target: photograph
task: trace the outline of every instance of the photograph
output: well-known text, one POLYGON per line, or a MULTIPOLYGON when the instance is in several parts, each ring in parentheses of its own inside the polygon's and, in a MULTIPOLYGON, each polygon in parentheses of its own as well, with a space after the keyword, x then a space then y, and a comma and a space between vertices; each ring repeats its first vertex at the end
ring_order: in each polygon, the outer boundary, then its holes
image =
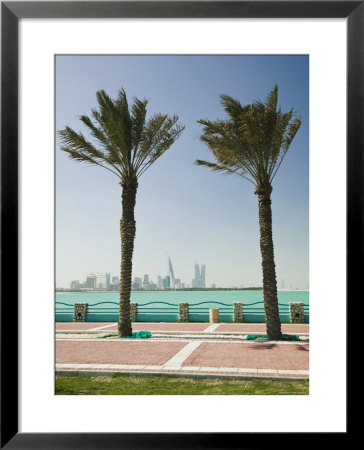
POLYGON ((363 192, 363 44, 364 2, 295 0, 291 1, 72 1, 9 1, 1 1, 1 397, 0 448, 111 449, 256 448, 276 440, 284 446, 293 439, 308 443, 319 434, 347 438, 350 428, 348 410, 348 305, 362 276, 363 192))
POLYGON ((309 395, 309 328, 310 318, 309 259, 309 54, 54 54, 55 266, 55 395, 69 395, 309 395))

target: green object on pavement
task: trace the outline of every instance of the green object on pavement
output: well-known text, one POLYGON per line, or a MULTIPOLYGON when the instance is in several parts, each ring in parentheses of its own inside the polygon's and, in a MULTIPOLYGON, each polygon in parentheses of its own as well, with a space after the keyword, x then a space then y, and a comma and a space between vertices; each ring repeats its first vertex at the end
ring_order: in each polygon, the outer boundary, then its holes
MULTIPOLYGON (((249 334, 246 339, 248 340, 265 341, 270 341, 267 336, 266 334, 249 334)), ((289 335, 283 334, 281 339, 279 340, 292 341, 299 341, 300 339, 298 335, 289 335)))
POLYGON ((116 334, 115 333, 107 334, 100 336, 96 337, 99 339, 111 337, 118 337, 121 339, 143 339, 151 337, 151 332, 149 331, 138 331, 132 333, 132 336, 122 337, 120 337, 116 334))
POLYGON ((149 331, 138 331, 132 333, 132 336, 122 337, 120 335, 120 339, 145 339, 151 337, 151 332, 149 331))

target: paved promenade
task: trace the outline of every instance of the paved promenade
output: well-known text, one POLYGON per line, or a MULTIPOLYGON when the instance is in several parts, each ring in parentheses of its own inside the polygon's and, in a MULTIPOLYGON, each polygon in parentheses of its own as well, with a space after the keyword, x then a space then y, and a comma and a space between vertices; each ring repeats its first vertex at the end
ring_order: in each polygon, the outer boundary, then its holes
POLYGON ((264 342, 246 340, 247 334, 265 334, 265 324, 257 324, 157 323, 133 323, 133 331, 152 331, 152 337, 147 339, 119 339, 115 336, 101 339, 97 337, 117 333, 117 323, 89 323, 56 323, 56 373, 60 375, 85 374, 135 373, 164 374, 176 376, 215 376, 236 378, 257 377, 307 379, 309 375, 309 326, 305 324, 281 325, 284 334, 299 334, 302 340, 298 341, 278 341, 264 342))

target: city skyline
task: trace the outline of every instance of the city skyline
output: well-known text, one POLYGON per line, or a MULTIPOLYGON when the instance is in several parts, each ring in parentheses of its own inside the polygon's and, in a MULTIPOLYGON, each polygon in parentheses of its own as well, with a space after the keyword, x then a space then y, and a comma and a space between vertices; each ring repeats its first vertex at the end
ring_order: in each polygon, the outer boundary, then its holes
MULTIPOLYGON (((111 276, 111 272, 99 273, 101 272, 93 272, 84 276, 86 282, 82 283, 79 279, 74 279, 66 286, 59 286, 58 289, 63 289, 80 290, 85 289, 96 290, 101 289, 115 291, 119 289, 119 276, 111 276)), ((205 280, 205 265, 203 264, 200 269, 196 261, 194 265, 195 276, 190 283, 179 279, 174 280, 178 283, 175 287, 172 282, 168 285, 169 289, 200 288, 217 288, 221 287, 212 282, 206 285, 205 280), (197 283, 194 285, 195 280, 200 278, 203 280, 202 284, 197 283), (202 267, 203 269, 203 276, 202 273, 202 267)), ((132 281, 133 290, 135 287, 135 283, 141 284, 137 289, 156 290, 164 289, 168 287, 163 285, 163 281, 167 278, 171 278, 170 274, 166 274, 164 277, 159 274, 155 276, 147 274, 143 274, 143 276, 133 276, 132 281), (144 286, 146 284, 155 285, 149 288, 144 286)), ((288 287, 285 287, 286 281, 287 280, 281 279, 277 290, 294 290, 299 288, 288 282, 288 287)), ((262 287, 260 286, 249 286, 242 284, 237 285, 225 286, 223 288, 231 288, 262 287)), ((309 288, 308 284, 300 288, 306 290, 309 288)), ((169 271, 172 264, 169 256, 169 271)))
MULTIPOLYGON (((274 181, 272 194, 273 228, 278 288, 283 278, 287 287, 307 288, 308 282, 308 55, 253 56, 235 55, 157 56, 70 56, 56 55, 56 131, 68 125, 77 130, 84 131, 78 118, 82 114, 89 114, 96 103, 96 90, 103 89, 113 97, 123 86, 131 104, 133 97, 149 99, 148 116, 158 112, 178 115, 186 128, 179 141, 140 178, 135 212, 136 220, 136 236, 133 263, 133 276, 148 273, 158 284, 157 275, 170 273, 165 261, 166 249, 173 262, 175 276, 191 284, 191 257, 204 262, 208 268, 207 286, 214 284, 220 287, 262 285, 257 198, 250 183, 237 177, 224 177, 194 165, 195 159, 209 159, 209 152, 199 140, 201 129, 197 121, 202 118, 225 118, 218 96, 224 92, 246 104, 265 97, 275 84, 279 84, 279 98, 283 111, 295 107, 303 123, 274 181)), ((56 287, 68 286, 77 274, 88 274, 96 271, 120 274, 120 243, 119 224, 121 213, 121 190, 116 178, 104 170, 75 163, 60 151, 57 139, 56 150, 56 287)))
MULTIPOLYGON (((195 274, 195 278, 192 279, 191 283, 187 282, 183 282, 180 278, 175 278, 173 266, 170 257, 168 257, 168 272, 164 277, 159 274, 154 277, 144 273, 143 277, 137 276, 132 276, 132 288, 137 289, 162 289, 164 288, 179 289, 191 286, 205 288, 205 265, 201 265, 201 273, 196 261, 194 266, 195 274), (153 282, 156 277, 157 283, 153 282)), ((81 283, 79 279, 72 279, 67 287, 65 286, 59 286, 59 288, 68 289, 68 286, 72 290, 92 289, 93 290, 101 289, 112 290, 117 290, 119 287, 119 276, 111 276, 111 272, 99 272, 95 273, 93 272, 85 276, 85 282, 81 283)))

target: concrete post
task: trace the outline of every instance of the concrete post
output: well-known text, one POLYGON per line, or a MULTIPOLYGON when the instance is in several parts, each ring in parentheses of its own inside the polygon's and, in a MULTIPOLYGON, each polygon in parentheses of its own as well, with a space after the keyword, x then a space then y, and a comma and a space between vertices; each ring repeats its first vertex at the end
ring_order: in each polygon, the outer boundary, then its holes
POLYGON ((219 323, 219 309, 217 308, 211 308, 209 311, 210 323, 219 323))
POLYGON ((88 303, 75 303, 74 306, 74 315, 73 320, 77 322, 85 322, 87 318, 88 307, 88 303))
POLYGON ((303 323, 305 322, 304 315, 304 306, 303 302, 289 302, 290 322, 293 323, 303 323))
POLYGON ((185 302, 181 302, 180 304, 179 302, 179 315, 178 317, 179 321, 186 322, 188 322, 189 318, 189 303, 185 302))
POLYGON ((233 321, 236 322, 243 322, 243 303, 239 302, 234 302, 233 305, 233 321))
POLYGON ((135 322, 137 321, 138 305, 137 303, 130 303, 130 316, 131 322, 135 322))

